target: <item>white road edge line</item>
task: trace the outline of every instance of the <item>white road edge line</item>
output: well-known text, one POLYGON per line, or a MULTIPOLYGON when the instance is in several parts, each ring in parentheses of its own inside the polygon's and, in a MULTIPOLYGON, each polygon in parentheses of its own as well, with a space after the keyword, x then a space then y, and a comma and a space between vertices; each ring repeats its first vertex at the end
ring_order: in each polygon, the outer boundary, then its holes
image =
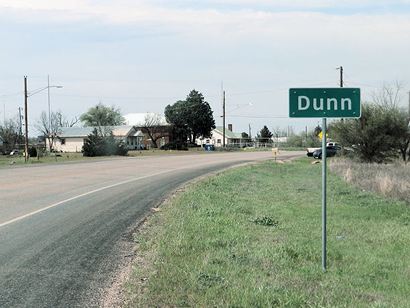
POLYGON ((118 186, 136 181, 154 176, 155 176, 175 171, 176 170, 181 170, 179 169, 169 169, 169 170, 156 173, 136 178, 129 179, 124 181, 113 184, 96 189, 79 195, 66 199, 50 205, 35 211, 26 214, 15 218, 0 224, 0 228, 13 223, 32 216, 47 210, 65 203, 85 196, 104 190, 118 186))

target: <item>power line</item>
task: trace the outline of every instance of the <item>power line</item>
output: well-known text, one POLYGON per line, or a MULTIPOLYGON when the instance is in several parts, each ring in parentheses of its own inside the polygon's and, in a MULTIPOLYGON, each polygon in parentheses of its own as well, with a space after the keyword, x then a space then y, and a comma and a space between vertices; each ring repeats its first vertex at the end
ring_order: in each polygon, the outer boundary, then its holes
POLYGON ((23 92, 14 92, 16 93, 5 94, 1 94, 0 97, 6 97, 13 96, 22 95, 25 93, 23 92))

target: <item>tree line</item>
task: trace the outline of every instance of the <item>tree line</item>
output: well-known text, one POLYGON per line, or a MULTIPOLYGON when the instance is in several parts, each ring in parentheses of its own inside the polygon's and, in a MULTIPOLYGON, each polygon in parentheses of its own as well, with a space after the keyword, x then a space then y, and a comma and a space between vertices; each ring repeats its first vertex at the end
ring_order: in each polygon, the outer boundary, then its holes
MULTIPOLYGON (((409 112, 399 107, 400 93, 401 87, 397 84, 395 88, 386 86, 373 96, 373 100, 362 104, 362 113, 360 118, 334 121, 329 124, 328 132, 332 139, 336 141, 349 150, 350 155, 362 161, 381 163, 400 157, 403 161, 407 162, 410 155, 410 132, 409 128, 410 116, 409 112)), ((50 117, 43 111, 35 126, 48 141, 50 151, 62 127, 71 127, 81 122, 85 126, 90 126, 96 128, 88 138, 85 145, 85 155, 103 155, 124 153, 125 145, 115 140, 109 127, 126 124, 119 108, 106 106, 100 103, 92 107, 78 118, 68 119, 60 112, 51 112, 50 117)), ((173 140, 166 148, 183 149, 194 143, 198 137, 209 138, 215 126, 215 122, 212 109, 201 92, 193 89, 184 100, 180 100, 166 106, 164 112, 166 120, 172 130, 173 140)), ((9 119, 0 126, 0 136, 3 142, 3 150, 10 151, 24 142, 19 121, 15 119, 9 119)), ((288 135, 287 145, 297 147, 308 146, 320 146, 320 141, 317 136, 321 129, 318 125, 313 131, 288 135)), ((154 114, 148 114, 142 126, 142 130, 150 137, 153 147, 158 147, 157 141, 162 136, 155 131, 158 126, 163 125, 161 116, 154 114)), ((270 130, 265 124, 256 136, 255 141, 263 143, 271 143, 285 134, 278 128, 270 130)), ((243 131, 242 138, 251 141, 251 137, 243 131)))

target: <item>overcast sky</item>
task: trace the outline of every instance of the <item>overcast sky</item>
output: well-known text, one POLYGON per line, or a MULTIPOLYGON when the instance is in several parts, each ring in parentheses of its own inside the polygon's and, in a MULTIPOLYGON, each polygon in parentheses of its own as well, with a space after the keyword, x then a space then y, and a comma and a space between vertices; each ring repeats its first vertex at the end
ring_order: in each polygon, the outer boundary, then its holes
MULTIPOLYGON (((386 0, 334 0, 200 0, 192 1, 153 0, 147 1, 125 0, 0 0, 0 114, 3 121, 5 106, 6 117, 14 117, 23 105, 23 76, 28 75, 28 86, 30 91, 47 85, 47 75, 50 75, 52 85, 63 85, 63 89, 51 89, 52 110, 60 110, 68 117, 79 115, 98 102, 119 107, 123 114, 135 112, 163 112, 165 106, 185 97, 194 88, 203 93, 213 110, 217 125, 221 125, 221 82, 226 90, 227 122, 233 124, 235 132, 247 131, 250 123, 254 135, 264 124, 271 128, 292 126, 297 130, 315 125, 318 121, 305 119, 288 119, 288 88, 293 87, 326 87, 339 86, 339 71, 335 69, 342 65, 344 69, 346 86, 362 88, 362 99, 368 100, 373 92, 386 83, 400 81, 403 85, 402 106, 407 104, 410 87, 410 0, 386 0)), ((33 126, 41 111, 47 110, 47 94, 45 90, 29 98, 30 133, 35 134, 33 126)))

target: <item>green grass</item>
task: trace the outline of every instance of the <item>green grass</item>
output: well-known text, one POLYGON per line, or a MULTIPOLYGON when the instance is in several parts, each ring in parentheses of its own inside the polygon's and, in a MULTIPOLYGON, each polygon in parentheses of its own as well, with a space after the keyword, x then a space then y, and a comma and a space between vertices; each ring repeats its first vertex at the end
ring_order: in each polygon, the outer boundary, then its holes
POLYGON ((331 173, 328 178, 328 271, 323 273, 321 267, 321 165, 311 165, 308 158, 285 164, 264 163, 232 170, 190 186, 187 191, 165 204, 161 211, 152 216, 136 236, 138 257, 131 277, 126 286, 129 306, 140 307, 170 306, 195 307, 225 306, 234 307, 409 307, 410 300, 410 209, 407 204, 386 199, 350 186, 331 173))

